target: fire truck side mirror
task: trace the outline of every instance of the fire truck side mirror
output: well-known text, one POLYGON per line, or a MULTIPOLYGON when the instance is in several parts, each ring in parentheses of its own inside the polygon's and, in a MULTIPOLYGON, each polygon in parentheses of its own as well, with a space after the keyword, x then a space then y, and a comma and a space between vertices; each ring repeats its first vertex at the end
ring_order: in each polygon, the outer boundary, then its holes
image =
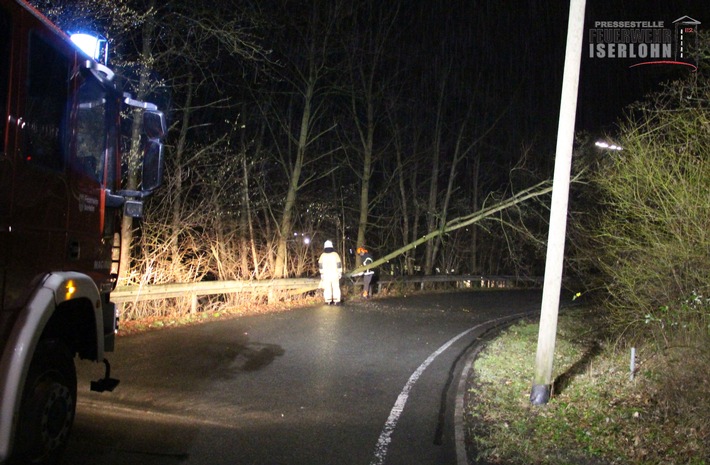
POLYGON ((143 115, 143 131, 147 140, 144 149, 143 159, 142 190, 147 193, 151 192, 161 185, 163 172, 163 145, 160 140, 164 137, 166 130, 165 116, 162 112, 155 110, 146 110, 143 115))
POLYGON ((165 117, 163 113, 159 111, 146 110, 143 115, 143 130, 146 136, 150 139, 162 139, 167 131, 166 126, 165 117))
POLYGON ((143 160, 142 185, 142 191, 148 195, 150 193, 161 185, 163 172, 163 144, 157 139, 149 139, 146 143, 143 160))

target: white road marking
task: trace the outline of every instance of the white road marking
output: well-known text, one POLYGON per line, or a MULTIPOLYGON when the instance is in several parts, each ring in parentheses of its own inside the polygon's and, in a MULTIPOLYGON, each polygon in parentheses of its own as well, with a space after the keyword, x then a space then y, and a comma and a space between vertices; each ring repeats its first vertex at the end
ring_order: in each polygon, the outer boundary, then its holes
POLYGON ((397 399, 386 422, 377 444, 375 451, 375 458, 369 463, 372 465, 382 465, 387 455, 387 450, 391 440, 391 435, 395 428, 401 414, 408 399, 410 391, 418 380, 425 369, 442 353, 454 343, 481 325, 478 325, 463 332, 448 341, 426 359, 415 371, 410 377, 397 399))
POLYGON ((442 353, 457 341, 471 332, 476 329, 506 319, 513 319, 525 314, 520 314, 503 317, 488 321, 470 328, 455 336, 430 355, 414 372, 409 379, 400 393, 392 409, 379 438, 375 450, 374 457, 369 465, 383 465, 386 457, 392 434, 404 409, 410 393, 414 385, 418 380, 425 369, 442 353))

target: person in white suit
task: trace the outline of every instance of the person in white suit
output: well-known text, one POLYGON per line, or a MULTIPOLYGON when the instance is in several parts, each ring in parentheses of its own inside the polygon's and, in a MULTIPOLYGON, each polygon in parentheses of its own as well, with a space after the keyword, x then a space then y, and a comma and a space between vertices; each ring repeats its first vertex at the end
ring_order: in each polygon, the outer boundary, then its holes
POLYGON ((328 240, 324 242, 324 251, 320 256, 318 262, 321 279, 321 285, 325 302, 328 305, 342 305, 341 298, 340 280, 342 276, 342 262, 340 256, 334 249, 332 241, 328 240))

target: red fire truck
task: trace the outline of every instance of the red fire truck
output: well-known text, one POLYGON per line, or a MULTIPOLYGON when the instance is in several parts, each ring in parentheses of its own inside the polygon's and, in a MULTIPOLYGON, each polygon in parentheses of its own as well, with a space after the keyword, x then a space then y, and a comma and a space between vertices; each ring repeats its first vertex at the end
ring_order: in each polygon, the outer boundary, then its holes
POLYGON ((134 100, 118 89, 112 71, 77 48, 65 34, 23 0, 0 0, 0 463, 57 463, 66 444, 75 414, 77 384, 74 357, 103 363, 105 377, 92 383, 91 388, 99 391, 112 390, 118 382, 110 377, 110 367, 104 353, 113 350, 117 323, 115 306, 109 299, 115 285, 122 216, 140 217, 143 198, 159 186, 162 174, 162 137, 165 131, 165 118, 152 104, 134 100), (122 187, 127 161, 122 159, 121 109, 133 108, 143 123, 142 147, 138 189, 127 190, 122 187))

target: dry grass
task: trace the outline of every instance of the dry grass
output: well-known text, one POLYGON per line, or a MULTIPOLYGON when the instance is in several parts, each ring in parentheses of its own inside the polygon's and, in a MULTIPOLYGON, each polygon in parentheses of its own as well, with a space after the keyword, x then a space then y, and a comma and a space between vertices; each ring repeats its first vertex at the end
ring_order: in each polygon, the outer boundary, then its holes
POLYGON ((322 302, 322 297, 306 294, 297 296, 289 295, 269 302, 268 298, 266 294, 262 296, 250 295, 246 297, 232 296, 207 298, 200 300, 198 312, 191 312, 189 299, 166 299, 154 302, 144 302, 139 305, 127 306, 122 315, 119 335, 127 335, 145 331, 201 323, 222 318, 231 318, 240 316, 282 312, 305 306, 309 306, 322 302))

